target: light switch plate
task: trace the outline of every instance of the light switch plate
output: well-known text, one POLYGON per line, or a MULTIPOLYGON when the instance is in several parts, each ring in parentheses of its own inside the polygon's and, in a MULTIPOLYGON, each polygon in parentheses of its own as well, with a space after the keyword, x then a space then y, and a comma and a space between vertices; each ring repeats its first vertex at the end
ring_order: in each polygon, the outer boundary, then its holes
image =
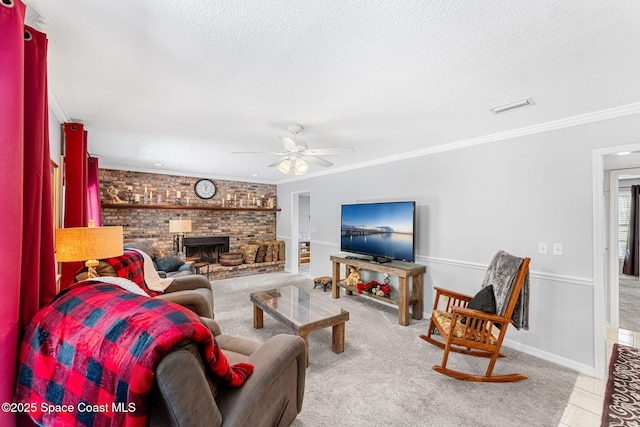
POLYGON ((548 252, 547 244, 546 242, 542 242, 538 244, 538 253, 541 254, 545 254, 545 256, 548 252))
POLYGON ((559 243, 554 243, 553 246, 553 255, 563 255, 563 244, 559 243))

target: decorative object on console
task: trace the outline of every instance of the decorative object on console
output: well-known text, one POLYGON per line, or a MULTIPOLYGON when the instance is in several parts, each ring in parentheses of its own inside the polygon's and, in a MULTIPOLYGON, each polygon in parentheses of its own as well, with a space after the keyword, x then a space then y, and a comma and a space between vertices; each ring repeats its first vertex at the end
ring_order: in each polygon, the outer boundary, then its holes
POLYGON ((309 162, 321 166, 328 167, 334 164, 318 156, 347 154, 355 151, 350 147, 337 147, 331 148, 309 149, 308 145, 305 141, 297 139, 297 134, 304 130, 303 126, 298 124, 290 124, 287 129, 292 133, 292 137, 286 136, 279 136, 283 147, 283 151, 259 153, 253 152, 233 152, 233 154, 274 154, 282 157, 268 166, 275 167, 283 173, 287 174, 293 169, 295 175, 301 175, 307 172, 309 162))
POLYGON ((357 267, 350 266, 348 267, 350 272, 348 276, 345 280, 345 284, 352 286, 357 286, 357 284, 362 282, 361 281, 360 274, 361 268, 357 267))
POLYGON ((382 297, 389 297, 391 293, 391 289, 390 285, 386 284, 381 284, 375 281, 371 281, 366 283, 359 283, 356 285, 358 294, 362 294, 364 292, 368 292, 374 295, 382 297))
POLYGON ((191 220, 187 219, 181 219, 176 220, 170 220, 169 223, 170 232, 175 233, 174 238, 174 246, 176 254, 180 255, 180 254, 184 255, 183 250, 184 234, 192 231, 192 224, 191 220))
POLYGON ((99 265, 98 259, 108 258, 123 255, 123 230, 122 226, 93 227, 93 220, 90 220, 89 227, 78 227, 57 229, 55 238, 56 254, 56 258, 58 262, 71 262, 84 261, 88 270, 89 278, 93 278, 98 277, 95 268, 99 265))

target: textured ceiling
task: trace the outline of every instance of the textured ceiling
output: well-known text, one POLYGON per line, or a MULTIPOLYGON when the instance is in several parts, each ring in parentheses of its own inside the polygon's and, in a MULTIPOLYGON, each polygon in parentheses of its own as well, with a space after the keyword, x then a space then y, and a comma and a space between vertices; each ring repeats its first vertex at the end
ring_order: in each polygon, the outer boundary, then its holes
MULTIPOLYGON (((279 135, 286 135, 288 123, 301 123, 306 130, 298 136, 314 148, 345 146, 356 148, 353 154, 328 157, 336 169, 509 131, 640 102, 640 1, 602 0, 470 1, 466 0, 418 1, 369 0, 365 1, 203 1, 135 0, 121 4, 94 0, 27 0, 27 23, 49 35, 49 83, 54 111, 62 120, 82 121, 89 132, 89 149, 107 167, 272 182, 289 178, 274 168, 266 167, 278 157, 273 155, 233 155, 231 151, 280 151, 279 135), (488 108, 531 96, 537 105, 495 116, 488 108)), ((308 174, 320 173, 325 169, 311 164, 308 174)))

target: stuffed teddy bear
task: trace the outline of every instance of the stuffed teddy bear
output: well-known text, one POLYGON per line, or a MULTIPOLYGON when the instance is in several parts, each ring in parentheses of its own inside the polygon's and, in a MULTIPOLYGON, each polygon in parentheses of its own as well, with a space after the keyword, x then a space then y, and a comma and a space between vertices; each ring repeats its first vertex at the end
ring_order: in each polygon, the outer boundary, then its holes
POLYGON ((118 195, 118 190, 113 186, 109 186, 107 190, 107 193, 111 198, 112 203, 123 203, 123 202, 118 195))
POLYGON ((345 282, 347 285, 354 286, 361 282, 360 274, 361 268, 360 268, 349 266, 350 273, 346 279, 345 282))

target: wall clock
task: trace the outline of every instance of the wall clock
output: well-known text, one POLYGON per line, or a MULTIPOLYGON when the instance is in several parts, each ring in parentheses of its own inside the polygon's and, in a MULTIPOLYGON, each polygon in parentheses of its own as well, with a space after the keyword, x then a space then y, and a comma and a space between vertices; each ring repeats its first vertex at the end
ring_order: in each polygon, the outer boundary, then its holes
POLYGON ((197 196, 202 199, 212 199, 216 192, 216 186, 211 180, 207 179, 199 179, 194 186, 194 191, 197 196))

